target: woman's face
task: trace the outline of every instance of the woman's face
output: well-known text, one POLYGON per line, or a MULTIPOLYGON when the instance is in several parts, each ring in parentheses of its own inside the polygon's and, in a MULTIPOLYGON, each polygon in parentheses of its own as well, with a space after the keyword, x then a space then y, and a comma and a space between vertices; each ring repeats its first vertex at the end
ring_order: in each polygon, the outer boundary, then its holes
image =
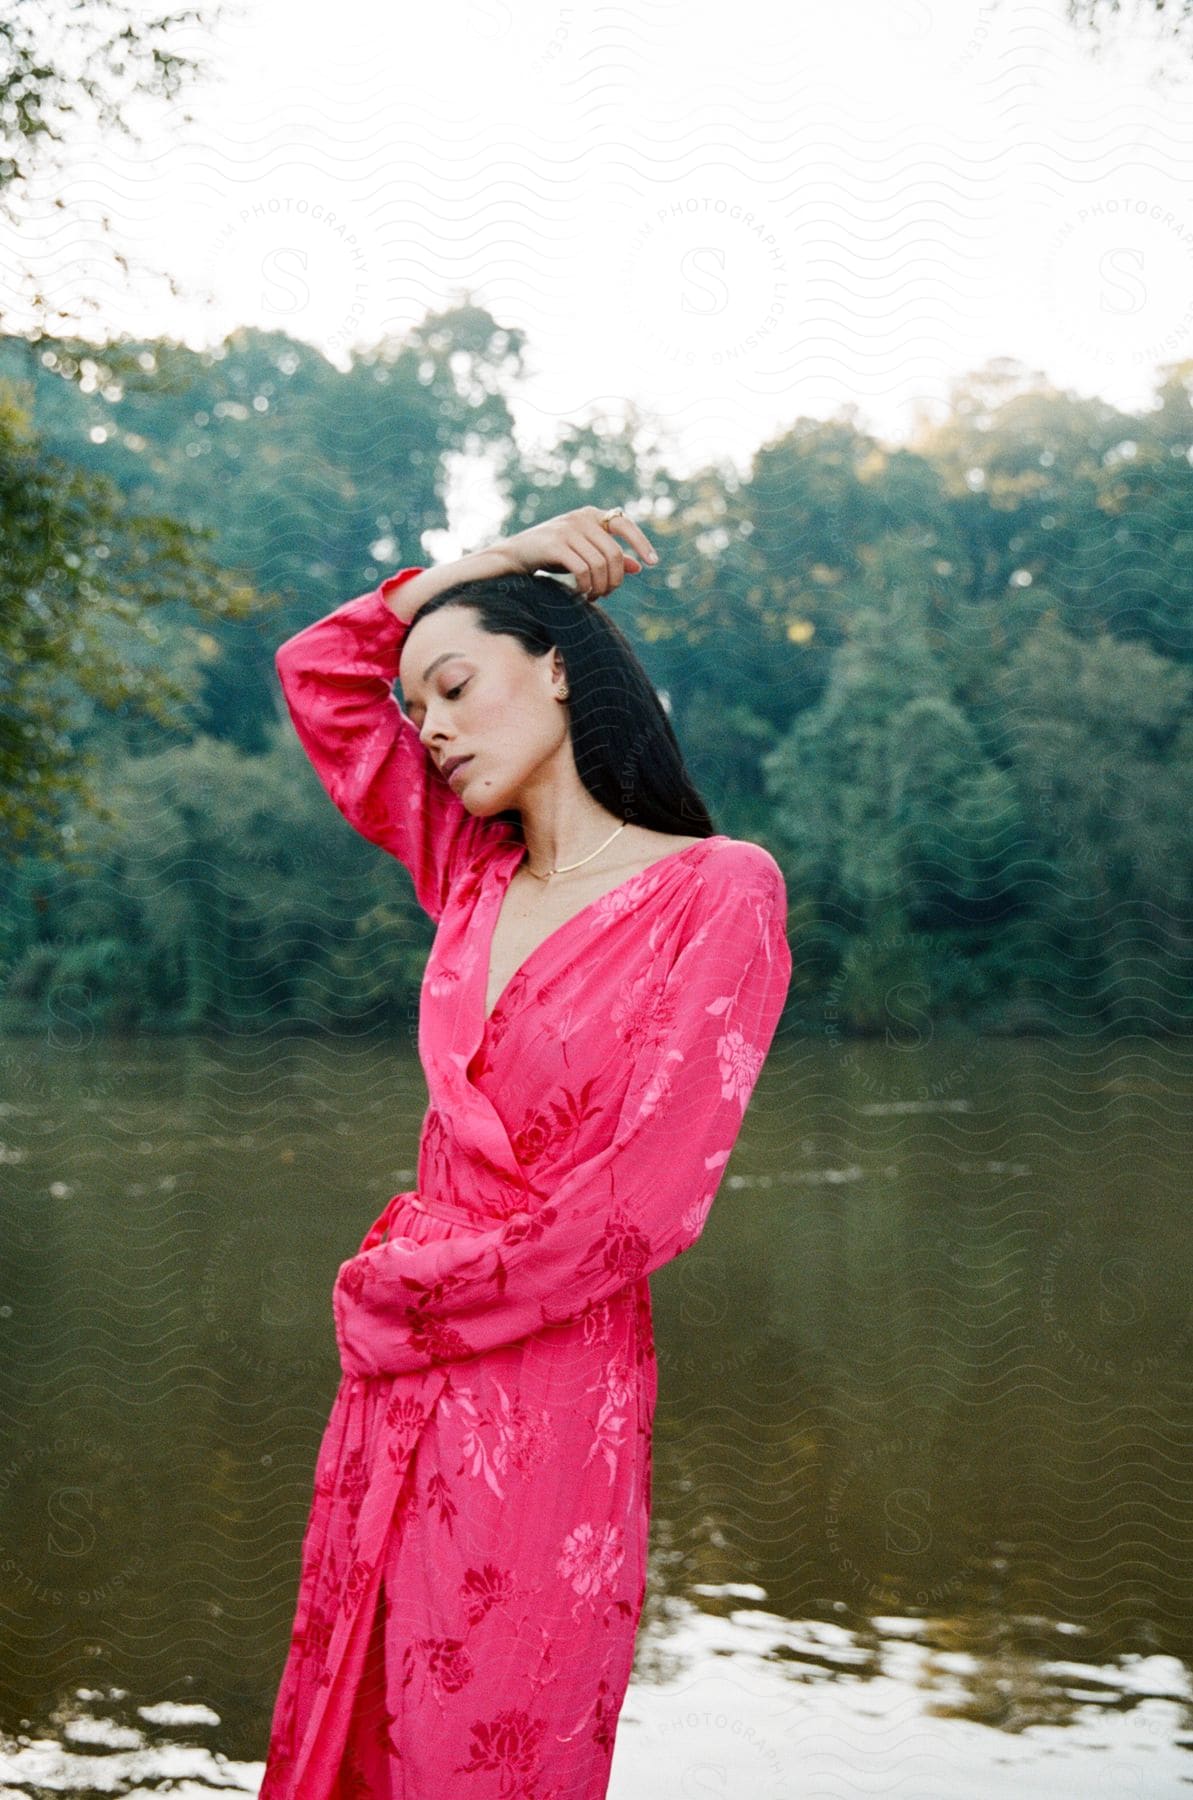
POLYGON ((569 741, 566 706, 553 696, 563 680, 563 666, 556 650, 534 657, 512 636, 485 632, 473 607, 451 604, 418 621, 407 634, 398 665, 403 709, 418 728, 423 745, 440 769, 453 757, 470 759, 448 783, 472 815, 485 816, 522 806, 525 790, 569 741))

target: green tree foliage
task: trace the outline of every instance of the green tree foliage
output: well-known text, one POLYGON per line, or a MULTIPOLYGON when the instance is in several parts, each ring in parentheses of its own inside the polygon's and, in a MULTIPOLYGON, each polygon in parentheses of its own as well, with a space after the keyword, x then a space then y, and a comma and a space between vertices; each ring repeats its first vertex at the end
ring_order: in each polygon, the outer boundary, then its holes
POLYGON ((1005 705, 1007 755, 1038 868, 1032 892, 1033 944, 1046 946, 1080 987, 1082 1003, 1126 1028, 1163 1029, 1193 1018, 1189 977, 1193 972, 1193 671, 1170 663, 1144 645, 1102 637, 1084 641, 1051 617, 1045 619, 994 678, 1005 705))
POLYGON ((159 495, 188 529, 208 529, 220 559, 241 562, 278 605, 204 622, 182 602, 159 609, 158 662, 192 697, 187 725, 119 716, 76 693, 67 736, 103 756, 110 818, 74 821, 87 867, 27 854, 3 876, 5 1021, 20 1027, 62 1015, 161 1028, 374 1027, 412 1032, 428 930, 401 871, 344 826, 304 760, 281 702, 271 658, 279 640, 405 562, 427 561, 422 539, 446 524, 448 486, 461 458, 506 498, 509 530, 570 505, 645 497, 663 563, 610 602, 667 701, 689 762, 721 830, 765 842, 787 872, 797 1008, 823 1022, 827 997, 841 1029, 886 1030, 893 996, 1000 1029, 1092 1022, 1158 1030, 1190 1024, 1190 774, 1193 661, 1186 547, 1193 496, 1193 365, 1175 364, 1141 417, 1050 388, 1015 363, 995 362, 958 384, 949 416, 900 450, 881 445, 851 418, 795 421, 744 473, 716 467, 678 478, 638 417, 572 425, 549 450, 519 454, 504 394, 522 369, 523 340, 466 303, 339 373, 311 349, 274 334, 237 333, 215 352, 141 344, 138 382, 103 384, 102 363, 72 382, 41 360, 36 375, 37 421, 66 463, 112 480, 131 508, 159 495))
POLYGON ((311 1030, 379 1025, 391 1032, 412 1028, 408 1009, 430 941, 428 925, 397 866, 371 849, 333 811, 291 732, 279 726, 266 753, 252 757, 206 736, 152 753, 117 758, 110 769, 110 816, 85 820, 71 865, 33 856, 0 871, 1 950, 11 971, 5 997, 10 1022, 84 1020, 94 1029, 253 1029, 265 1018, 311 1030))
POLYGON ((825 692, 762 762, 791 884, 816 900, 823 929, 826 967, 839 958, 846 968, 854 1023, 868 1015, 875 983, 889 981, 889 957, 884 950, 866 980, 861 979, 858 940, 898 941, 900 961, 907 962, 915 932, 970 927, 974 950, 985 944, 984 923, 1013 904, 1015 855, 1022 836, 1013 792, 1005 773, 994 765, 949 691, 948 670, 933 650, 927 626, 931 596, 938 579, 918 533, 903 533, 879 545, 863 577, 849 584, 842 599, 849 616, 849 634, 833 659, 825 692))
POLYGON ((954 703, 940 692, 906 702, 892 719, 889 740, 890 818, 899 875, 898 892, 910 918, 928 923, 975 922, 1005 913, 1014 890, 1015 866, 1023 842, 1022 821, 1012 778, 985 755, 974 727, 954 703))
POLYGON ((652 428, 631 404, 621 422, 599 419, 577 424, 565 424, 555 442, 545 449, 521 455, 511 440, 499 465, 498 486, 507 506, 507 530, 522 530, 578 506, 602 503, 607 495, 617 493, 634 496, 638 505, 655 505, 666 499, 668 485, 660 447, 652 428))
MULTIPOLYGON (((404 342, 383 346, 341 373, 317 351, 279 334, 239 330, 216 348, 196 352, 174 344, 126 342, 124 361, 140 371, 135 381, 106 379, 98 353, 81 372, 73 346, 44 345, 32 368, 39 428, 50 451, 110 477, 134 508, 160 508, 194 531, 217 533, 220 559, 277 602, 280 610, 205 621, 207 648, 195 718, 199 729, 258 753, 278 712, 272 650, 280 640, 328 606, 328 595, 351 596, 376 584, 382 569, 423 558, 422 534, 446 528, 450 458, 457 453, 508 459, 513 423, 500 389, 519 373, 524 341, 469 304, 432 316, 404 342)), ((0 344, 0 369, 30 367, 23 343, 0 344)))
POLYGON ((178 622, 169 618, 171 607, 199 601, 211 616, 236 617, 251 604, 252 596, 201 552, 199 534, 185 532, 166 516, 129 514, 111 481, 45 453, 15 389, 0 381, 0 843, 9 857, 23 849, 70 846, 70 834, 60 835, 71 796, 100 807, 96 752, 84 746, 89 725, 102 712, 150 719, 163 728, 188 729, 185 653, 175 653, 168 668, 162 655, 178 622))
MULTIPOLYGON (((51 848, 69 855, 74 827, 64 820, 68 800, 101 807, 94 774, 99 759, 85 744, 89 728, 105 715, 152 721, 163 730, 188 731, 190 686, 196 660, 179 611, 230 621, 247 612, 252 594, 201 552, 210 530, 182 530, 156 500, 149 509, 130 510, 108 471, 91 468, 79 456, 55 456, 35 418, 38 396, 30 371, 48 371, 113 395, 118 351, 102 369, 84 347, 37 356, 55 312, 31 267, 6 270, 9 293, 19 298, 33 321, 23 336, 6 339, 0 382, 0 857, 51 848)), ((41 4, 18 3, 0 15, 0 212, 18 223, 30 177, 58 168, 80 123, 140 140, 128 120, 131 101, 174 101, 203 65, 176 47, 177 33, 201 18, 193 8, 151 16, 118 0, 42 0, 41 4)))
POLYGON ((1174 365, 1158 392, 1156 409, 1135 418, 1101 400, 1056 393, 1046 386, 1023 388, 1021 371, 997 362, 954 392, 951 415, 943 425, 921 436, 919 448, 941 472, 968 560, 959 567, 970 598, 1000 597, 1006 643, 1013 644, 1054 603, 1063 624, 1082 636, 1103 631, 1148 642, 1164 654, 1193 661, 1193 559, 1190 555, 1189 471, 1193 430, 1188 386, 1193 364, 1174 365), (1042 602, 1030 590, 1042 582, 1048 595, 1042 602))

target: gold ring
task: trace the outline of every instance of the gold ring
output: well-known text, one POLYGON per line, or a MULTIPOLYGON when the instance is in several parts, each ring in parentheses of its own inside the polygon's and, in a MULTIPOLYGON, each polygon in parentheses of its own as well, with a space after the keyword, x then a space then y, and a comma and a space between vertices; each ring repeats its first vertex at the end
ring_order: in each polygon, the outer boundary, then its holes
POLYGON ((609 530, 609 521, 615 517, 624 514, 624 507, 617 506, 602 514, 600 522, 605 529, 609 530))

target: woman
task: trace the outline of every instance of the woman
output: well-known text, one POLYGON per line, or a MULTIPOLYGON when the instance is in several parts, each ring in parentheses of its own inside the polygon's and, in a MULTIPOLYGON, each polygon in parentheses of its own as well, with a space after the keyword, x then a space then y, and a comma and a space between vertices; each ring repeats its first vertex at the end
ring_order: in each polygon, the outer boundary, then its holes
POLYGON ((655 1372, 648 1276, 699 1238, 780 1014, 791 972, 783 876, 761 846, 718 835, 687 776, 667 717, 623 635, 594 602, 658 557, 621 508, 581 507, 443 568, 405 569, 282 644, 276 663, 295 728, 331 798, 356 829, 403 861, 437 930, 422 989, 419 1040, 430 1099, 420 1138, 417 1191, 395 1195, 338 1274, 332 1296, 342 1378, 318 1456, 292 1642, 275 1708, 262 1799, 595 1800, 604 1793, 645 1590, 655 1372), (579 594, 536 569, 569 571, 579 594))

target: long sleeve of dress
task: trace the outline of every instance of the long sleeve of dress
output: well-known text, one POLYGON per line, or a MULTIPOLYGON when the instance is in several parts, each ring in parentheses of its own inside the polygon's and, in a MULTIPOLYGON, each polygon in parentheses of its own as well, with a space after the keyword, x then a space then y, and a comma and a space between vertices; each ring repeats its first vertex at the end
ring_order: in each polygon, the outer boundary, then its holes
POLYGON ((400 1373, 474 1355, 570 1319, 652 1272, 693 1245, 704 1225, 780 1016, 793 967, 786 937, 786 893, 781 871, 765 849, 738 845, 729 860, 711 859, 692 909, 691 930, 641 1025, 628 1088, 609 1144, 566 1174, 546 1204, 533 1213, 515 1213, 493 1229, 422 1244, 400 1237, 364 1249, 341 1266, 332 1295, 343 1373, 367 1377, 400 1373))
POLYGON ((455 876, 494 824, 472 816, 441 776, 413 721, 402 711, 392 690, 408 626, 397 618, 385 596, 422 570, 410 566, 286 640, 275 653, 275 665, 295 730, 333 804, 362 836, 390 852, 409 869, 420 906, 438 921, 455 876))

